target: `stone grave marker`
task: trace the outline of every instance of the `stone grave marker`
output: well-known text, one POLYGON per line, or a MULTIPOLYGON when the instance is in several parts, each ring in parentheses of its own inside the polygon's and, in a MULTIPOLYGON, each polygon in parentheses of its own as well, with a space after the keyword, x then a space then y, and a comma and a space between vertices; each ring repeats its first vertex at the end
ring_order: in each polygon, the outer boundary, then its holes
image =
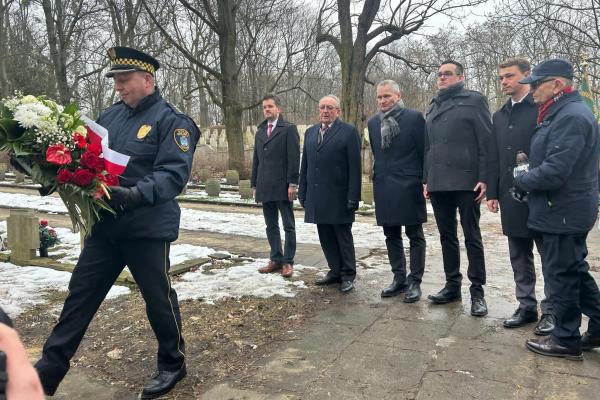
POLYGON ((40 245, 39 238, 39 221, 32 209, 10 209, 10 213, 7 219, 7 235, 8 247, 11 251, 10 259, 12 263, 19 265, 26 265, 27 261, 35 258, 36 252, 40 245))

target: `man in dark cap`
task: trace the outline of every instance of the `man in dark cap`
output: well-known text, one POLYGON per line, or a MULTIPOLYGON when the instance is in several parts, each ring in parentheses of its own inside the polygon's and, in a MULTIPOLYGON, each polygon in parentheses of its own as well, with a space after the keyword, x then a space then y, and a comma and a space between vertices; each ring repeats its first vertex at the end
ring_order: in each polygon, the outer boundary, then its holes
POLYGON ((586 239, 596 220, 598 209, 598 164, 600 149, 599 127, 595 118, 573 86, 573 68, 569 62, 561 59, 552 59, 543 62, 533 69, 532 74, 519 82, 530 86, 534 101, 538 106, 537 129, 532 138, 528 170, 515 177, 514 185, 518 198, 528 193, 529 216, 528 221, 529 228, 539 233, 542 239, 542 269, 556 320, 555 328, 549 337, 525 342, 528 349, 539 354, 576 360, 583 360, 582 351, 600 347, 600 292, 594 279, 589 273, 589 266, 585 259, 587 255, 586 239), (579 332, 582 312, 590 318, 587 331, 582 338, 579 332))
POLYGON ((110 202, 117 215, 106 214, 93 226, 71 277, 68 295, 58 322, 43 348, 42 358, 35 364, 46 394, 52 396, 69 369, 69 363, 94 315, 121 271, 127 265, 139 287, 146 304, 148 319, 158 341, 157 372, 141 394, 142 399, 156 398, 170 391, 186 374, 184 341, 182 336, 178 300, 169 278, 169 244, 176 239, 179 231, 180 209, 175 199, 188 181, 193 155, 200 132, 192 119, 178 111, 165 101, 156 87, 154 74, 159 67, 158 61, 147 54, 131 48, 115 47, 108 50, 111 66, 106 76, 114 78, 114 87, 122 99, 103 112, 96 122, 108 129, 110 148, 131 157, 124 173, 119 177, 120 186, 110 187, 110 202))

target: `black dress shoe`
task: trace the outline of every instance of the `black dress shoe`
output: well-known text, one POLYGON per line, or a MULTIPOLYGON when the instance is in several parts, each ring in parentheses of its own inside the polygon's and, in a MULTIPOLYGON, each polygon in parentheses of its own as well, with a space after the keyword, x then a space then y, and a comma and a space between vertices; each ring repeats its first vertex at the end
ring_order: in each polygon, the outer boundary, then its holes
POLYGON ((484 298, 482 297, 475 297, 471 299, 471 315, 473 316, 477 316, 479 317, 487 315, 488 313, 487 305, 484 298))
POLYGON ((559 357, 577 361, 582 361, 583 357, 581 349, 577 347, 565 347, 554 343, 550 337, 539 339, 530 339, 526 341, 526 347, 533 352, 546 356, 559 357))
POLYGON ((408 303, 412 303, 416 302, 420 299, 422 294, 420 286, 420 283, 418 282, 411 281, 408 287, 405 292, 405 296, 403 300, 403 302, 408 303))
POLYGON ((600 336, 592 336, 587 332, 585 332, 581 339, 581 344, 582 350, 586 351, 590 351, 594 349, 595 348, 600 347, 600 336))
POLYGON ((436 294, 427 296, 434 304, 443 304, 455 301, 461 300, 461 291, 450 291, 445 287, 436 294))
POLYGON ((556 321, 554 315, 550 314, 543 314, 540 319, 534 330, 534 334, 541 336, 546 336, 552 333, 555 327, 556 321))
POLYGON ((340 291, 343 293, 347 293, 354 289, 354 285, 353 281, 342 281, 340 288, 340 291))
POLYGON ((406 285, 404 281, 394 278, 392 283, 390 285, 383 289, 381 293, 381 297, 391 297, 396 296, 404 292, 406 285))
POLYGON ((507 328, 515 328, 523 326, 530 323, 536 322, 538 319, 538 315, 537 310, 525 310, 519 307, 510 318, 503 321, 503 326, 507 328))
POLYGON ((159 371, 155 373, 148 385, 145 386, 140 396, 141 399, 155 399, 167 393, 173 389, 177 383, 187 375, 185 363, 178 371, 159 371))
POLYGON ((320 278, 315 280, 315 284, 318 285, 329 285, 342 282, 340 277, 333 276, 329 274, 322 278, 320 278))

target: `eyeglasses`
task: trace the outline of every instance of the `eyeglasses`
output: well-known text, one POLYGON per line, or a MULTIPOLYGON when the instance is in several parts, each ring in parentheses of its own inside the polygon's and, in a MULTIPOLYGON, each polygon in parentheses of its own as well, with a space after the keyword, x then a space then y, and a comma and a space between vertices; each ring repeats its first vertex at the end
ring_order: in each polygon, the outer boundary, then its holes
POLYGON ((333 106, 329 105, 320 105, 319 108, 319 110, 326 110, 331 111, 338 108, 338 107, 333 106))
POLYGON ((438 72, 437 74, 437 78, 439 79, 443 77, 445 77, 447 78, 452 76, 456 74, 455 73, 451 71, 447 71, 443 72, 438 72))
POLYGON ((554 78, 550 78, 548 79, 535 81, 530 83, 530 86, 532 90, 536 90, 543 84, 547 82, 550 82, 555 80, 554 78))

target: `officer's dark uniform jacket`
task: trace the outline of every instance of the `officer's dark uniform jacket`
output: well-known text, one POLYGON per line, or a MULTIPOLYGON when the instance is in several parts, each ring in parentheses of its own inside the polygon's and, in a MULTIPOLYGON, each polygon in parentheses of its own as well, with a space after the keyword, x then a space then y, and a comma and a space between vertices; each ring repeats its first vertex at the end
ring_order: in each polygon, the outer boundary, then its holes
POLYGON ((300 159, 300 145, 299 135, 296 125, 284 120, 280 114, 276 125, 273 129, 269 139, 267 132, 267 119, 260 124, 256 133, 252 167, 251 186, 256 188, 256 202, 280 201, 288 201, 288 184, 298 184, 300 159))
POLYGON ((472 191, 478 182, 486 182, 488 144, 491 132, 491 118, 488 107, 487 101, 481 93, 462 88, 447 99, 439 103, 433 99, 426 113, 425 160, 423 182, 428 185, 428 191, 472 191))
POLYGON ((376 219, 379 226, 417 225, 426 222, 426 206, 421 183, 423 174, 424 132, 425 121, 421 113, 415 110, 403 108, 396 119, 401 131, 392 141, 390 148, 381 149, 381 116, 376 115, 368 121, 368 129, 371 147, 374 156, 373 175, 373 184, 376 206, 376 219))
POLYGON ((527 227, 528 209, 527 204, 516 201, 512 196, 509 191, 513 184, 513 170, 516 165, 516 155, 520 150, 529 156, 531 139, 535 130, 538 110, 530 93, 521 102, 513 105, 510 98, 493 116, 493 124, 492 137, 490 141, 488 178, 486 196, 488 200, 499 200, 502 228, 505 236, 526 238, 532 236, 532 232, 527 227))
POLYGON ((142 206, 130 211, 113 216, 104 214, 101 220, 95 225, 93 229, 109 229, 117 237, 154 239, 174 242, 178 235, 180 218, 180 209, 174 198, 181 193, 188 180, 194 152, 200 133, 192 119, 178 111, 163 99, 157 88, 154 93, 143 99, 137 107, 133 109, 121 101, 110 107, 101 114, 97 122, 108 130, 110 148, 131 157, 124 173, 120 178, 120 184, 125 187, 137 186, 142 196, 142 206))
POLYGON ((587 232, 594 227, 598 210, 598 166, 600 143, 598 123, 589 109, 583 102, 578 92, 564 94, 558 102, 551 106, 532 138, 529 168, 529 172, 517 178, 518 185, 529 192, 528 203, 530 212, 528 222, 529 228, 540 232, 554 234, 574 234, 587 232))

